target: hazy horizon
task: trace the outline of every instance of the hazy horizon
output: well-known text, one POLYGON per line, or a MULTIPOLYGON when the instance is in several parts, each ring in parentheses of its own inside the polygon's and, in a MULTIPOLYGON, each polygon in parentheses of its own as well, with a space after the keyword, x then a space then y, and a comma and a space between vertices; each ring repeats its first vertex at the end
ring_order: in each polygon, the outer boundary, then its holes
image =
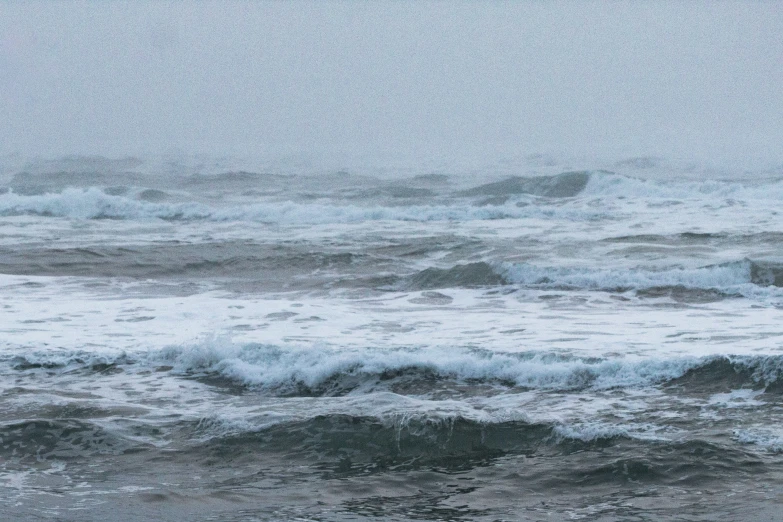
POLYGON ((783 10, 773 2, 664 2, 388 3, 306 2, 284 3, 41 3, 0 2, 0 155, 51 156, 70 154, 132 155, 173 151, 222 155, 303 154, 326 157, 407 158, 454 158, 465 161, 488 161, 534 153, 610 157, 659 156, 721 162, 778 164, 783 161, 783 10))

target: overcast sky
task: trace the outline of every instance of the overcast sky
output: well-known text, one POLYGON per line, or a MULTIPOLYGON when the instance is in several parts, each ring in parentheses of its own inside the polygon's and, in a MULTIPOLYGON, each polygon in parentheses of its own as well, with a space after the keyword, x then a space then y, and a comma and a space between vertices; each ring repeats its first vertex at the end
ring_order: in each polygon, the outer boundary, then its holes
POLYGON ((240 154, 275 151, 356 152, 372 155, 474 155, 488 158, 540 152, 550 153, 743 159, 783 162, 783 5, 778 2, 397 2, 176 2, 0 2, 0 152, 30 155, 155 153, 176 149, 189 153, 240 154))

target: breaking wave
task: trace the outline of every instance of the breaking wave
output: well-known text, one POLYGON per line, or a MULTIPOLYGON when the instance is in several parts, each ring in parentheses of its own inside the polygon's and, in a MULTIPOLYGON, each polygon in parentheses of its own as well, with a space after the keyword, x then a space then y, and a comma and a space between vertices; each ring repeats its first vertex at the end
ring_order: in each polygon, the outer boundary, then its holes
POLYGON ((437 380, 452 380, 541 390, 564 391, 594 390, 639 387, 669 383, 693 387, 722 383, 731 387, 754 386, 777 390, 783 377, 783 356, 721 356, 631 360, 576 357, 537 352, 512 353, 463 348, 430 348, 414 350, 338 350, 324 346, 307 348, 254 344, 239 345, 218 337, 195 345, 167 348, 150 356, 154 360, 170 365, 175 372, 192 375, 218 375, 232 382, 284 395, 337 395, 353 392, 361 393, 401 383, 437 386, 437 380))
POLYGON ((556 214, 563 219, 589 220, 601 216, 600 212, 555 208, 521 207, 511 203, 493 206, 457 205, 440 204, 397 206, 367 206, 271 201, 221 207, 215 207, 196 202, 170 203, 149 201, 108 194, 102 190, 94 187, 86 189, 67 188, 61 192, 35 195, 22 195, 12 192, 0 193, 0 216, 31 215, 80 219, 146 220, 157 219, 172 221, 242 221, 297 224, 348 223, 385 220, 426 222, 432 221, 479 220, 536 217, 551 217, 556 214))
POLYGON ((587 359, 529 352, 520 354, 495 352, 475 349, 453 349, 435 348, 412 350, 339 350, 328 347, 294 348, 256 344, 238 345, 224 339, 214 339, 192 346, 170 347, 152 356, 164 364, 170 364, 175 371, 185 374, 217 375, 243 385, 261 388, 281 395, 335 395, 384 387, 401 381, 431 383, 444 379, 489 383, 526 388, 556 390, 604 389, 647 385, 677 378, 699 363, 698 359, 648 360, 634 362, 619 360, 587 359))
POLYGON ((361 394, 390 388, 401 383, 437 387, 442 380, 528 389, 558 391, 601 390, 667 384, 690 387, 764 387, 776 393, 783 382, 783 356, 727 356, 681 357, 665 359, 639 359, 580 357, 538 351, 504 352, 462 347, 427 347, 404 349, 339 349, 328 345, 286 346, 253 343, 239 344, 223 337, 214 337, 195 344, 171 346, 162 349, 137 353, 93 354, 86 352, 57 353, 35 352, 12 355, 3 359, 4 366, 17 371, 80 371, 110 373, 150 368, 187 377, 219 379, 227 384, 244 386, 278 395, 344 395, 352 392, 361 394))

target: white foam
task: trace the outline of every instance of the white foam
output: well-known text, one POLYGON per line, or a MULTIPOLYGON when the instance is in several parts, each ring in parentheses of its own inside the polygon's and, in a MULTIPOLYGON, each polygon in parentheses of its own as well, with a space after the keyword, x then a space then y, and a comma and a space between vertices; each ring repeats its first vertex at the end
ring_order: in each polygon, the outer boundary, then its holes
POLYGON ((528 290, 487 296, 485 289, 444 289, 453 300, 448 304, 422 305, 415 302, 420 293, 395 292, 364 299, 337 296, 237 294, 213 291, 169 298, 145 294, 146 287, 112 280, 96 286, 91 279, 0 275, 0 349, 4 354, 29 354, 42 351, 58 357, 66 353, 87 352, 98 355, 133 354, 172 345, 192 346, 207 335, 229 331, 237 343, 289 346, 316 346, 328 340, 332 347, 350 351, 379 348, 403 350, 407 347, 431 348, 449 356, 449 347, 477 347, 504 352, 552 351, 581 357, 667 359, 683 356, 738 355, 779 355, 783 350, 779 326, 783 316, 783 309, 744 299, 729 299, 692 307, 651 307, 643 300, 617 301, 603 294, 585 297, 583 292, 558 291, 561 300, 538 299, 549 290, 528 290), (282 313, 287 319, 270 319, 282 313))

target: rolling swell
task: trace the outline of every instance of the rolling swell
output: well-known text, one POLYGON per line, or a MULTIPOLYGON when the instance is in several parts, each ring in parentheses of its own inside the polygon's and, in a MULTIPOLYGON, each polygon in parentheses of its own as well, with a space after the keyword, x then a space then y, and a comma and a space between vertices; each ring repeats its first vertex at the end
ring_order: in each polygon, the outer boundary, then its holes
POLYGON ((488 262, 476 262, 452 267, 447 269, 429 268, 414 274, 405 279, 400 286, 406 290, 424 290, 454 287, 463 287, 467 288, 474 287, 500 285, 507 284, 506 279, 496 271, 488 262))
MULTIPOLYGON (((269 244, 246 241, 207 242, 196 244, 172 242, 149 245, 93 245, 64 248, 13 246, 0 247, 0 273, 21 275, 60 275, 157 278, 183 277, 258 280, 261 273, 263 282, 289 285, 299 280, 290 276, 317 274, 328 282, 342 274, 355 274, 345 283, 366 284, 386 290, 413 291, 453 288, 470 288, 511 285, 528 288, 622 292, 635 291, 639 297, 667 297, 684 302, 710 302, 733 296, 754 297, 783 287, 783 263, 771 261, 744 260, 695 268, 670 267, 661 269, 560 267, 497 261, 481 261, 444 267, 430 267, 408 275, 394 274, 405 265, 394 266, 398 257, 406 259, 425 256, 432 251, 465 249, 468 253, 482 247, 482 243, 472 244, 438 243, 434 240, 427 244, 411 243, 359 253, 337 249, 318 249, 296 244, 269 244)), ((301 280, 302 284, 318 284, 314 281, 301 280)))
POLYGON ((727 473, 753 474, 766 472, 763 458, 751 451, 705 439, 671 440, 651 438, 620 426, 605 425, 567 426, 555 423, 518 420, 483 421, 457 416, 448 418, 398 417, 393 420, 361 415, 334 414, 287 422, 256 430, 243 430, 212 437, 185 450, 187 457, 211 463, 251 462, 259 457, 292 459, 313 464, 330 475, 346 476, 423 469, 466 471, 491 464, 499 459, 511 457, 533 459, 522 461, 527 479, 554 488, 562 485, 635 483, 704 484, 724 479, 727 473))
POLYGON ((541 477, 541 481, 554 488, 566 484, 580 486, 598 484, 664 484, 676 487, 686 485, 704 485, 725 480, 727 476, 747 476, 766 473, 769 469, 761 458, 756 454, 722 444, 705 440, 694 439, 685 441, 641 443, 636 441, 628 442, 621 441, 617 446, 600 452, 576 452, 561 459, 563 467, 541 477))
POLYGON ((259 274, 263 273, 264 281, 281 280, 289 282, 292 274, 309 274, 317 270, 349 269, 368 259, 367 255, 336 251, 317 251, 303 247, 259 243, 247 241, 228 241, 193 244, 175 242, 146 245, 94 245, 74 248, 0 247, 0 272, 7 274, 30 275, 67 275, 99 277, 167 278, 233 278, 259 280, 259 274))
POLYGON ((505 196, 519 194, 525 194, 537 196, 561 198, 578 196, 586 187, 591 175, 588 171, 579 172, 568 172, 553 176, 533 177, 513 177, 497 182, 482 185, 460 192, 460 196, 505 196))
POLYGON ((263 462, 263 476, 293 466, 300 474, 318 472, 321 479, 360 477, 420 470, 441 473, 463 473, 498 465, 498 472, 541 488, 604 484, 707 485, 731 476, 751 477, 769 472, 768 462, 750 446, 735 446, 698 438, 675 441, 645 438, 618 426, 565 426, 557 423, 520 420, 485 421, 458 416, 443 418, 400 415, 393 419, 351 414, 324 414, 258 428, 230 429, 217 434, 210 419, 184 421, 153 432, 162 445, 139 443, 87 422, 68 419, 19 421, 0 425, 0 457, 3 471, 39 469, 65 464, 72 471, 100 465, 136 473, 140 466, 188 464, 220 469, 227 466, 239 470, 249 466, 254 470, 263 462))
POLYGON ((86 458, 97 455, 119 455, 139 448, 138 443, 128 440, 86 420, 68 419, 36 419, 13 422, 0 425, 0 455, 3 459, 21 464, 39 462, 43 460, 62 460, 86 458))
POLYGON ((281 423, 274 426, 251 431, 247 430, 210 438, 188 451, 227 461, 243 460, 260 451, 266 454, 278 454, 331 464, 339 471, 370 471, 374 468, 392 466, 398 468, 439 465, 460 466, 469 469, 476 465, 476 461, 495 458, 509 454, 532 454, 547 447, 561 450, 574 451, 609 445, 628 436, 621 431, 609 429, 601 433, 593 432, 590 437, 570 437, 562 434, 558 424, 536 423, 521 420, 486 422, 458 416, 446 418, 433 418, 400 415, 393 419, 347 414, 332 414, 281 423))

